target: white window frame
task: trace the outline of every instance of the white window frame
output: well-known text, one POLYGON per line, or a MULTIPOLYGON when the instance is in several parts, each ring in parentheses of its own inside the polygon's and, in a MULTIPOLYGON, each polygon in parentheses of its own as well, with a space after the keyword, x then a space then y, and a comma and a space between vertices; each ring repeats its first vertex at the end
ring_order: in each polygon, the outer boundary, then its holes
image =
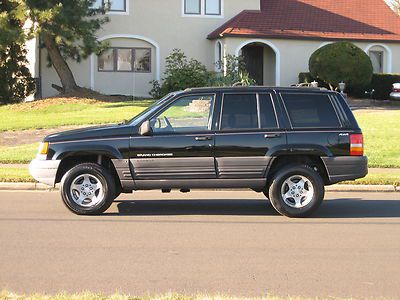
POLYGON ((185 0, 181 0, 181 6, 182 10, 181 11, 181 15, 182 17, 207 18, 224 18, 224 0, 219 0, 220 2, 221 7, 220 8, 220 15, 210 14, 206 14, 206 10, 205 12, 206 6, 206 0, 200 0, 200 14, 190 14, 185 12, 185 0))

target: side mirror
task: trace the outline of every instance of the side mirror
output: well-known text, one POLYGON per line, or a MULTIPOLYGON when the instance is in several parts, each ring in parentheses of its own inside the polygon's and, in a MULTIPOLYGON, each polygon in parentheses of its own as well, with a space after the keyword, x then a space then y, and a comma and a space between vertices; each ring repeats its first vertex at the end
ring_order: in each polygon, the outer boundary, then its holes
POLYGON ((142 136, 148 136, 152 134, 152 129, 150 123, 150 121, 148 120, 143 123, 142 124, 139 129, 139 134, 142 136))

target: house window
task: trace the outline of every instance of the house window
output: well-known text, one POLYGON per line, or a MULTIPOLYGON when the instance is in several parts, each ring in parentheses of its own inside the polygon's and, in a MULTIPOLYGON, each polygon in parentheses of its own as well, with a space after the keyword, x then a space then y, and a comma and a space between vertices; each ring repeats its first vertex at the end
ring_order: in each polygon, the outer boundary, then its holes
POLYGON ((184 15, 201 16, 222 16, 223 4, 223 0, 182 0, 183 6, 183 11, 184 15))
POLYGON ((204 0, 205 2, 205 14, 208 15, 221 15, 221 0, 204 0))
POLYGON ((383 73, 384 57, 384 52, 382 51, 378 51, 374 50, 376 51, 369 51, 369 55, 373 66, 373 69, 374 73, 383 73))
POLYGON ((147 73, 151 72, 151 48, 112 48, 107 50, 103 54, 98 57, 98 72, 136 72, 147 73))
POLYGON ((96 9, 102 8, 102 7, 107 9, 111 12, 126 12, 127 10, 126 0, 97 0, 93 3, 92 7, 96 9))
POLYGON ((185 4, 184 10, 185 14, 201 14, 201 0, 184 0, 184 6, 185 4))
POLYGON ((218 73, 219 72, 222 70, 223 64, 223 47, 221 42, 219 41, 217 41, 215 51, 215 69, 218 73))

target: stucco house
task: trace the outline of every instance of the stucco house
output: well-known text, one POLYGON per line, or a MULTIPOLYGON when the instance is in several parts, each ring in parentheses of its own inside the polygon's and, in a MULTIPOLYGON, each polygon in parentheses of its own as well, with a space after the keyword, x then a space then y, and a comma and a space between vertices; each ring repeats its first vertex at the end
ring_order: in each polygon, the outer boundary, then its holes
MULTIPOLYGON (((79 64, 70 62, 70 65, 78 84, 106 94, 120 94, 146 97, 151 87, 150 80, 161 80, 165 67, 165 59, 174 48, 182 49, 187 56, 198 59, 211 70, 223 73, 217 62, 229 54, 244 55, 249 72, 258 84, 284 86, 296 83, 299 72, 307 71, 309 57, 318 48, 333 41, 346 40, 353 42, 371 56, 375 73, 400 73, 400 19, 383 0, 192 0, 113 0, 109 14, 111 20, 98 34, 98 40, 109 40, 111 48, 100 57, 94 55, 79 64)), ((33 71, 35 76, 40 78, 42 97, 50 96, 56 93, 51 84, 59 84, 55 71, 47 66, 45 50, 37 50, 33 71)), ((105 0, 98 0, 97 5, 104 5, 105 0)))

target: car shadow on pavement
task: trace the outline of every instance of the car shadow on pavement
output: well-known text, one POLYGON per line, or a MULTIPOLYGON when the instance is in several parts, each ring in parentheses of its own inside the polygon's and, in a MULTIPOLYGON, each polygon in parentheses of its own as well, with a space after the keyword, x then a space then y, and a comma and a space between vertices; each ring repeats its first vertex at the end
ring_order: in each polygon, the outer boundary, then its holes
POLYGON ((400 218, 400 200, 365 200, 358 198, 343 198, 339 199, 336 199, 324 201, 320 208, 313 216, 316 218, 400 218))
POLYGON ((147 200, 121 201, 117 204, 119 215, 151 215, 155 216, 166 215, 278 215, 268 201, 262 200, 247 199, 235 200, 219 199, 201 200, 191 199, 189 200, 147 200))
MULTIPOLYGON (((213 215, 254 216, 277 216, 279 215, 268 201, 264 200, 246 199, 237 200, 221 199, 201 200, 192 199, 188 200, 152 200, 116 201, 118 210, 118 213, 109 213, 106 215, 137 216, 157 216, 180 215, 213 215)), ((400 200, 363 200, 359 198, 343 198, 339 199, 326 200, 312 217, 318 218, 400 218, 400 200)))

